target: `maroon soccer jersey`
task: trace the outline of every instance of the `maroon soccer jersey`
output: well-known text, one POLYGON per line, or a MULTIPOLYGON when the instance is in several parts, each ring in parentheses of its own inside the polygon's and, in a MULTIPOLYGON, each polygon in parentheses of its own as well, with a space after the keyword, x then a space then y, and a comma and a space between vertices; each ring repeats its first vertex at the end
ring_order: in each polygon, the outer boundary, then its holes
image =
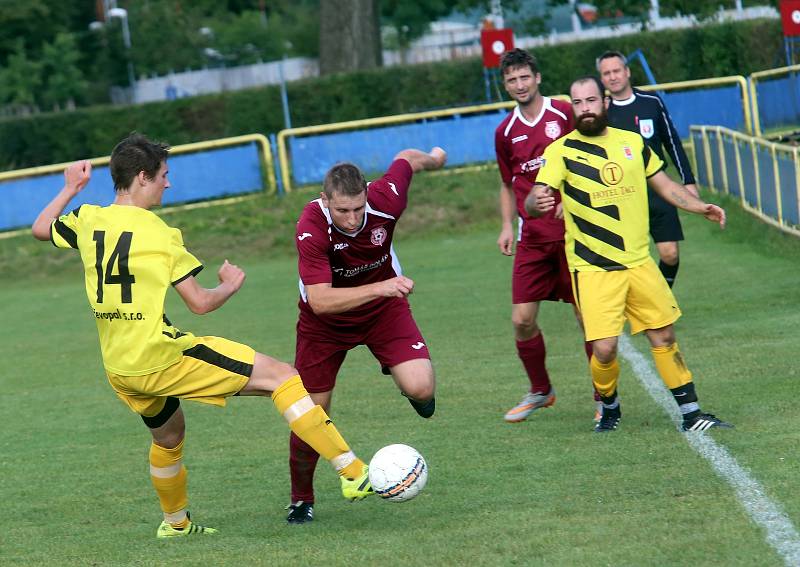
POLYGON ((345 233, 334 225, 328 210, 323 206, 321 198, 314 200, 306 205, 297 224, 296 240, 301 296, 300 305, 301 313, 334 325, 356 325, 370 320, 389 298, 379 298, 357 308, 344 313, 322 316, 314 314, 307 302, 305 286, 322 283, 331 283, 333 287, 355 287, 389 279, 402 273, 392 246, 392 239, 396 223, 406 207, 408 191, 413 172, 409 163, 403 158, 393 162, 383 177, 370 183, 367 190, 367 203, 362 227, 353 233, 345 233))
MULTIPOLYGON (((569 103, 544 97, 542 110, 533 122, 527 120, 517 106, 499 125, 495 133, 495 146, 497 161, 503 182, 511 185, 514 191, 518 213, 523 222, 519 239, 523 243, 543 243, 564 240, 564 222, 554 217, 554 210, 537 219, 530 216, 524 211, 524 201, 535 181, 539 170, 543 164, 542 154, 548 145, 573 129, 573 114, 569 103)), ((556 202, 560 202, 560 194, 555 191, 556 202)))

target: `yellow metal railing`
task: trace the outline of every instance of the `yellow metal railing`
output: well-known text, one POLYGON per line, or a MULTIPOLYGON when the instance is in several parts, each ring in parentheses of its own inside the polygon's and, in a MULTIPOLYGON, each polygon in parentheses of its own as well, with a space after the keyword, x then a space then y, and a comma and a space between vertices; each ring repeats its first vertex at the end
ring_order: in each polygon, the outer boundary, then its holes
POLYGON ((693 144, 699 174, 702 159, 702 171, 706 178, 698 181, 715 191, 730 194, 733 181, 729 176, 734 173, 739 190, 739 196, 743 208, 766 222, 794 235, 800 236, 800 148, 788 145, 774 143, 756 136, 751 136, 719 126, 691 126, 692 139, 699 135, 702 143, 699 148, 697 143, 693 144), (744 174, 745 164, 749 164, 753 174, 754 196, 749 198, 744 174), (735 167, 729 169, 724 144, 725 138, 731 140, 735 159, 735 167), (781 179, 781 161, 793 164, 793 175, 788 179, 781 179), (762 171, 759 156, 766 154, 771 161, 769 172, 762 171), (764 203, 769 201, 776 203, 774 216, 765 210, 764 203), (719 163, 720 180, 715 177, 714 161, 719 163), (716 137, 716 144, 711 140, 716 137))
MULTIPOLYGON (((196 152, 211 149, 241 145, 254 142, 258 145, 262 153, 265 166, 265 175, 268 192, 273 194, 276 190, 275 172, 270 143, 268 139, 262 134, 250 134, 246 135, 186 144, 177 145, 170 148, 170 155, 176 155, 196 152)), ((71 162, 34 167, 4 172, 0 172, 0 181, 57 173, 63 171, 71 162)), ((111 156, 96 157, 89 160, 93 166, 108 165, 111 156)))
MULTIPOLYGON (((512 109, 516 103, 512 101, 398 115, 287 129, 278 133, 277 138, 278 156, 284 190, 288 192, 292 191, 292 172, 287 140, 290 137, 351 130, 406 123, 427 119, 488 112, 501 109, 512 109)), ((737 75, 724 77, 641 86, 641 90, 656 91, 690 90, 725 85, 738 85, 741 95, 741 105, 745 127, 748 132, 752 132, 752 119, 750 111, 750 98, 746 78, 737 75)), ((551 98, 569 101, 568 95, 556 95, 551 98)), ((463 167, 451 169, 451 171, 461 171, 463 167)))
POLYGON ((752 101, 753 115, 753 131, 757 137, 763 135, 759 112, 759 105, 757 93, 757 86, 758 82, 765 78, 789 73, 800 72, 800 64, 791 66, 772 69, 757 72, 750 74, 750 97, 752 101))
POLYGON ((746 132, 753 133, 753 119, 750 109, 750 95, 746 78, 739 75, 732 76, 675 82, 653 85, 647 85, 636 87, 641 90, 651 91, 689 90, 713 86, 718 86, 731 84, 735 84, 739 86, 742 99, 742 108, 746 132))
MULTIPOLYGON (((280 166, 284 190, 288 192, 292 191, 291 170, 287 141, 288 137, 365 128, 406 123, 427 119, 459 115, 482 113, 513 107, 515 103, 511 101, 488 104, 404 114, 320 125, 286 129, 279 132, 277 136, 278 157, 280 166)), ((562 95, 556 98, 566 98, 562 95)))

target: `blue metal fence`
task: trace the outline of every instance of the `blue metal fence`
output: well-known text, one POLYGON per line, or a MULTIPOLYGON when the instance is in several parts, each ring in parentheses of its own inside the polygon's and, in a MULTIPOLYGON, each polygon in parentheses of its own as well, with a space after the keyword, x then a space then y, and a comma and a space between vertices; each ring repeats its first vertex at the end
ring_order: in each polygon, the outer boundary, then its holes
MULTIPOLYGON (((264 189, 264 179, 259 145, 255 141, 242 145, 209 149, 203 152, 171 155, 168 161, 171 186, 164 194, 164 204, 168 205, 243 194, 264 189)), ((0 191, 3 197, 0 201, 0 230, 4 230, 31 225, 42 209, 64 185, 63 173, 47 173, 47 174, 0 180, 0 191)), ((93 167, 92 179, 80 194, 69 205, 74 208, 85 203, 108 205, 114 200, 114 190, 107 164, 93 167)))
POLYGON ((787 231, 800 235, 800 148, 772 143, 757 137, 752 137, 717 126, 692 126, 691 133, 696 163, 697 179, 699 184, 740 198, 744 207, 763 219, 775 224, 787 231))
POLYGON ((427 149, 438 145, 447 149, 449 166, 467 165, 494 160, 494 130, 506 114, 507 110, 495 110, 484 114, 455 115, 409 123, 366 129, 324 133, 288 139, 292 162, 292 177, 294 182, 301 185, 321 182, 330 167, 339 161, 350 161, 366 172, 383 172, 389 165, 394 155, 405 148, 414 147, 427 149))

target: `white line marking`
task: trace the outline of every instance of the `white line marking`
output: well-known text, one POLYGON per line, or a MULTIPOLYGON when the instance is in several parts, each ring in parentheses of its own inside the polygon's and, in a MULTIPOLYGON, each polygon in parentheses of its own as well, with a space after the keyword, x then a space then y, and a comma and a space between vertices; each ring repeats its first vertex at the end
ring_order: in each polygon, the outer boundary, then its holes
MULTIPOLYGON (((795 566, 800 565, 800 535, 791 521, 782 511, 779 505, 770 500, 760 483, 749 474, 724 447, 716 443, 713 438, 701 432, 685 433, 687 441, 693 449, 710 462, 717 473, 733 487, 738 499, 752 520, 766 532, 766 540, 778 553, 783 559, 786 565, 795 566)), ((633 345, 628 335, 621 335, 619 342, 619 353, 632 367, 636 376, 656 403, 670 416, 679 428, 682 419, 672 396, 656 373, 651 364, 633 345)))

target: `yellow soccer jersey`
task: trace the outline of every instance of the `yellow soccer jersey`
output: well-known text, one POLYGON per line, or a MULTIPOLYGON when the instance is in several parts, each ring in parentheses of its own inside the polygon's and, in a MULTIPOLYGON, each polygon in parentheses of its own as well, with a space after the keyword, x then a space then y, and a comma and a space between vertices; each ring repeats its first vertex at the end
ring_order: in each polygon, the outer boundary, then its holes
POLYGON ((167 288, 201 271, 203 265, 185 249, 180 230, 170 227, 152 212, 138 207, 113 205, 106 207, 83 205, 54 221, 51 227, 51 240, 58 248, 75 248, 79 250, 84 267, 86 292, 97 325, 104 365, 107 370, 116 374, 130 376, 145 375, 165 368, 180 360, 182 351, 192 347, 193 335, 181 332, 171 324, 164 313, 164 304, 167 288))
POLYGON ((647 179, 665 167, 660 158, 648 148, 639 134, 609 127, 603 136, 587 137, 575 130, 549 145, 543 155, 545 162, 537 177, 537 183, 543 183, 561 191, 566 229, 565 246, 570 271, 599 271, 619 270, 642 265, 649 257, 649 217, 647 187, 647 179))

